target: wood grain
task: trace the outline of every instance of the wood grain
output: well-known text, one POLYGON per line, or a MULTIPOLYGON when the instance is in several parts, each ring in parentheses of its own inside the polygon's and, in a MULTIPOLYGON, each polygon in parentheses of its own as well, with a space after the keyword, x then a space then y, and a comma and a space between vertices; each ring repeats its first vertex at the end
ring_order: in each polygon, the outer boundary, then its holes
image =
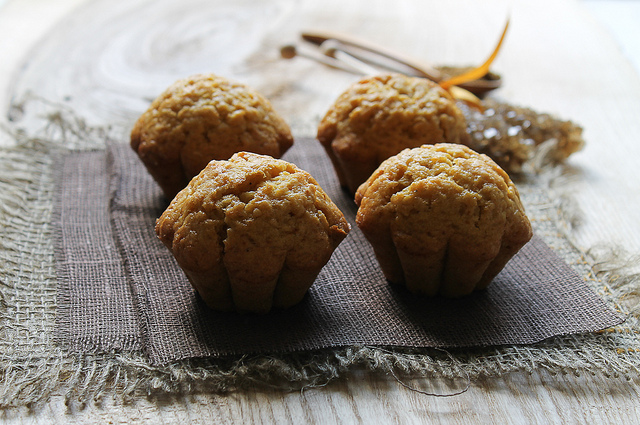
MULTIPOLYGON (((449 398, 436 398, 408 391, 402 387, 391 377, 375 377, 363 372, 356 372, 347 380, 332 383, 323 388, 290 393, 286 392, 257 390, 221 395, 206 394, 156 400, 140 399, 130 406, 115 405, 109 400, 104 400, 101 406, 92 406, 82 409, 65 407, 61 396, 40 410, 3 412, 0 416, 6 423, 35 424, 61 423, 74 424, 98 423, 209 424, 329 424, 403 424, 424 423, 461 425, 470 423, 531 424, 636 423, 640 415, 640 407, 637 402, 640 392, 639 387, 624 380, 606 379, 590 376, 554 376, 541 371, 532 375, 516 374, 474 382, 467 394, 449 398)), ((451 383, 439 381, 412 383, 426 389, 446 392, 452 389, 451 383)))
MULTIPOLYGON (((612 238, 635 252, 640 252, 640 235, 635 218, 640 196, 640 178, 634 173, 620 173, 620 152, 632 157, 640 149, 634 135, 640 133, 640 79, 631 64, 618 53, 614 40, 574 1, 512 2, 493 0, 480 3, 461 0, 439 3, 404 0, 390 6, 384 1, 361 2, 276 0, 268 2, 245 0, 233 2, 194 0, 121 1, 87 0, 65 17, 33 48, 6 87, 5 105, 30 93, 70 106, 93 124, 109 124, 126 134, 133 121, 166 86, 178 78, 198 72, 214 72, 245 82, 269 97, 299 135, 314 135, 317 123, 338 94, 358 76, 327 68, 302 58, 284 60, 279 57, 279 46, 298 40, 300 31, 313 28, 350 33, 394 50, 437 64, 477 64, 484 60, 493 47, 509 14, 512 24, 504 47, 493 68, 505 76, 505 85, 496 95, 516 104, 525 105, 583 124, 588 146, 570 161, 579 180, 573 192, 583 208, 584 224, 576 233, 577 243, 584 248, 612 238), (598 222, 608 217, 615 226, 602 226, 598 222)), ((14 15, 18 3, 13 0, 4 8, 14 15)), ((64 0, 67 9, 83 0, 64 0)), ((36 25, 36 29, 53 26, 49 23, 36 25)), ((15 46, 8 50, 15 57, 18 50, 15 46)), ((41 2, 35 1, 34 10, 42 8, 41 2)), ((47 21, 47 16, 40 16, 36 23, 47 21)))
MULTIPOLYGON (((403 0, 392 3, 379 0, 342 1, 276 0, 269 2, 252 1, 158 0, 56 0, 11 0, 0 9, 0 50, 5 58, 0 64, 0 93, 4 116, 11 102, 31 93, 71 107, 93 124, 111 126, 125 135, 134 120, 171 81, 192 73, 212 71, 248 83, 269 97, 299 135, 314 135, 317 122, 338 94, 357 76, 323 67, 301 58, 286 61, 279 58, 278 46, 298 40, 299 31, 316 28, 350 33, 435 64, 481 63, 493 46, 508 14, 512 23, 506 43, 493 68, 506 78, 498 95, 512 102, 555 113, 584 125, 588 148, 571 159, 575 179, 566 183, 583 212, 582 226, 573 230, 577 243, 585 248, 602 241, 616 241, 634 252, 640 252, 640 181, 633 158, 640 157, 640 77, 616 49, 614 41, 576 1, 433 1, 403 0)), ((598 376, 552 376, 542 370, 530 375, 521 373, 474 382, 467 393, 451 398, 436 398, 410 392, 389 377, 375 377, 361 371, 328 386, 299 393, 257 390, 223 395, 201 395, 161 399, 141 399, 133 405, 115 407, 111 401, 83 409, 65 407, 60 396, 38 410, 0 412, 0 421, 13 424, 76 423, 436 423, 448 424, 487 423, 519 424, 544 423, 637 423, 640 416, 640 377, 630 382, 598 376)), ((414 383, 429 390, 451 391, 450 382, 436 381, 414 383)), ((35 118, 27 112, 22 123, 35 118)))

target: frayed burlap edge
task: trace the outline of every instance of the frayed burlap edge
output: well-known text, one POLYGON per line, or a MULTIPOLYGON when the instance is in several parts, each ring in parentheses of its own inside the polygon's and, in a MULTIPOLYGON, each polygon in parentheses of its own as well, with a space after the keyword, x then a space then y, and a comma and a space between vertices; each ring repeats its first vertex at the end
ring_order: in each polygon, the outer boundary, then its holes
POLYGON ((629 313, 625 324, 597 333, 556 337, 534 345, 498 347, 472 350, 419 350, 358 346, 298 353, 251 356, 223 359, 191 359, 163 367, 153 367, 141 353, 107 353, 96 355, 69 355, 53 343, 56 309, 56 281, 51 223, 55 189, 54 158, 70 150, 104 149, 105 131, 88 127, 71 112, 63 109, 47 115, 43 135, 35 138, 23 131, 4 128, 15 145, 0 152, 0 409, 44 403, 54 395, 63 395, 67 403, 85 404, 110 397, 119 402, 131 402, 140 396, 210 392, 225 392, 256 385, 292 390, 322 386, 362 367, 374 373, 471 380, 521 371, 546 370, 554 374, 594 374, 635 379, 640 375, 640 280, 631 257, 611 249, 580 252, 572 243, 571 232, 580 215, 568 196, 553 183, 564 176, 562 167, 550 167, 519 182, 522 197, 537 233, 582 274, 593 289, 613 305, 629 313))

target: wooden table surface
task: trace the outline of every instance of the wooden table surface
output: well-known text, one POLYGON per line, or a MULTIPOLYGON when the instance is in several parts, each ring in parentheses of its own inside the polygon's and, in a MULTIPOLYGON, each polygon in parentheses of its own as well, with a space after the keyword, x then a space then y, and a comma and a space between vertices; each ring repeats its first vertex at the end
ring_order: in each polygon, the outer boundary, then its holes
MULTIPOLYGON (((640 253, 640 178, 635 166, 640 153, 640 75, 631 55, 619 45, 616 37, 640 37, 640 25, 619 33, 607 26, 617 19, 606 11, 623 10, 620 20, 640 22, 639 3, 629 2, 554 0, 527 1, 521 0, 456 1, 305 0, 175 1, 114 0, 6 0, 0 7, 0 112, 3 122, 10 113, 10 105, 29 93, 70 106, 94 125, 109 125, 125 133, 150 100, 175 79, 197 72, 212 71, 247 83, 269 97, 297 135, 313 135, 318 121, 339 93, 358 76, 329 69, 302 58, 287 61, 279 58, 278 46, 298 40, 300 30, 325 29, 351 33, 409 55, 440 64, 474 64, 483 61, 493 47, 508 16, 512 21, 505 45, 493 67, 506 79, 498 94, 503 99, 575 121, 585 127, 586 148, 569 159, 574 177, 564 182, 582 213, 580 224, 571 231, 577 245, 585 250, 601 243, 616 243, 633 253, 640 253)), ((225 395, 202 395, 155 401, 143 399, 126 407, 91 407, 69 412, 59 396, 35 411, 0 412, 0 420, 9 423, 441 423, 640 423, 640 378, 630 381, 599 376, 553 376, 542 370, 530 374, 519 373, 473 382, 468 392, 452 398, 429 397, 403 389, 395 381, 356 372, 349 379, 304 392, 246 391, 225 395)), ((434 389, 446 384, 433 381, 434 389)))

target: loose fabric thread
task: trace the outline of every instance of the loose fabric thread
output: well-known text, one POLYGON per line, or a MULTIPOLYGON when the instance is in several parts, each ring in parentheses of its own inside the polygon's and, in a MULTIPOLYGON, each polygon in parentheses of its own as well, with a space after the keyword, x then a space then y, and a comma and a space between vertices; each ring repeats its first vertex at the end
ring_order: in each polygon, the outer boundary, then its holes
MULTIPOLYGON (((389 364, 425 377, 463 378, 467 373, 470 380, 516 372, 530 372, 540 369, 559 374, 597 374, 611 378, 637 379, 640 374, 640 326, 638 322, 638 304, 631 296, 638 293, 640 284, 637 274, 623 266, 625 256, 618 254, 611 259, 598 263, 597 273, 592 270, 593 258, 570 247, 570 233, 563 233, 562 204, 553 203, 557 194, 526 206, 546 240, 588 279, 588 283, 602 296, 611 302, 618 302, 630 313, 625 323, 597 334, 573 335, 558 337, 530 346, 510 346, 477 350, 451 351, 452 358, 434 355, 433 350, 385 350, 360 346, 285 355, 245 356, 211 360, 184 360, 168 366, 153 367, 140 352, 69 355, 52 342, 56 306, 55 291, 57 282, 54 270, 52 235, 50 225, 54 191, 53 155, 73 149, 104 149, 104 133, 86 127, 76 134, 48 130, 53 138, 9 129, 8 135, 16 145, 2 150, 0 157, 0 338, 0 409, 46 402, 54 392, 64 394, 68 403, 99 402, 101 398, 112 397, 120 402, 133 402, 137 396, 161 393, 225 392, 260 383, 264 385, 285 381, 289 390, 320 386, 346 375, 355 368, 364 368, 373 372, 387 373, 389 364), (392 363, 376 361, 379 356, 390 356, 392 363)), ((525 202, 532 193, 541 194, 547 186, 543 178, 519 186, 525 202)))

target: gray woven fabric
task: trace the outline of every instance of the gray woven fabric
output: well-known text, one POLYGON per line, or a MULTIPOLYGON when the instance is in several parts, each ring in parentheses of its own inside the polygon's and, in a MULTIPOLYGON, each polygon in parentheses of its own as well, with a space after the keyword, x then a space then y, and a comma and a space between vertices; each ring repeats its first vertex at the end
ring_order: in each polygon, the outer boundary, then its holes
MULTIPOLYGON (((260 385, 281 385, 290 390, 321 386, 332 380, 348 377, 353 369, 366 370, 373 374, 412 373, 425 378, 484 379, 517 372, 530 373, 540 369, 556 374, 594 374, 613 379, 636 379, 640 371, 640 309, 637 300, 640 293, 640 277, 637 272, 638 259, 619 249, 578 250, 571 241, 572 229, 579 214, 571 200, 571 183, 565 182, 564 167, 545 169, 543 173, 519 180, 518 186, 536 233, 583 277, 587 285, 608 302, 627 312, 627 321, 603 332, 575 334, 555 337, 533 345, 508 345, 469 349, 451 349, 446 353, 431 349, 381 348, 361 345, 302 352, 221 358, 186 359, 164 366, 153 366, 142 351, 117 351, 95 354, 64 351, 54 340, 60 329, 56 319, 61 313, 57 297, 59 263, 54 256, 55 227, 52 223, 53 202, 58 199, 55 182, 60 181, 55 157, 70 151, 103 150, 106 137, 102 129, 89 127, 72 111, 54 109, 52 115, 62 127, 48 127, 45 135, 16 132, 12 134, 17 146, 0 149, 0 372, 0 409, 46 402, 53 395, 63 395, 66 403, 80 405, 111 396, 121 401, 166 394, 182 395, 195 392, 228 391, 260 385)), ((124 139, 126 134, 112 134, 110 139, 124 139)))
POLYGON ((56 253, 59 280, 58 297, 58 334, 63 336, 64 343, 71 351, 84 352, 107 352, 114 349, 125 350, 140 350, 141 345, 138 315, 133 306, 131 291, 127 284, 126 273, 120 253, 116 249, 109 210, 110 195, 107 168, 104 152, 78 152, 66 157, 58 171, 59 191, 54 209, 53 224, 57 230, 54 248, 56 253))
POLYGON ((477 347, 534 343, 553 336, 591 332, 620 324, 624 318, 608 307, 585 283, 581 277, 554 254, 541 239, 535 237, 504 270, 487 290, 461 300, 419 299, 400 289, 390 287, 380 271, 369 245, 354 223, 356 209, 352 199, 341 190, 328 160, 316 140, 300 139, 285 158, 311 173, 345 214, 354 229, 338 248, 303 302, 293 308, 263 316, 217 313, 207 309, 192 289, 171 255, 155 237, 153 224, 168 203, 133 152, 125 145, 113 144, 108 152, 72 154, 64 160, 55 230, 58 236, 57 264, 59 274, 57 340, 67 350, 83 353, 142 347, 154 365, 162 365, 189 358, 261 353, 282 353, 359 344, 404 347, 477 347))

